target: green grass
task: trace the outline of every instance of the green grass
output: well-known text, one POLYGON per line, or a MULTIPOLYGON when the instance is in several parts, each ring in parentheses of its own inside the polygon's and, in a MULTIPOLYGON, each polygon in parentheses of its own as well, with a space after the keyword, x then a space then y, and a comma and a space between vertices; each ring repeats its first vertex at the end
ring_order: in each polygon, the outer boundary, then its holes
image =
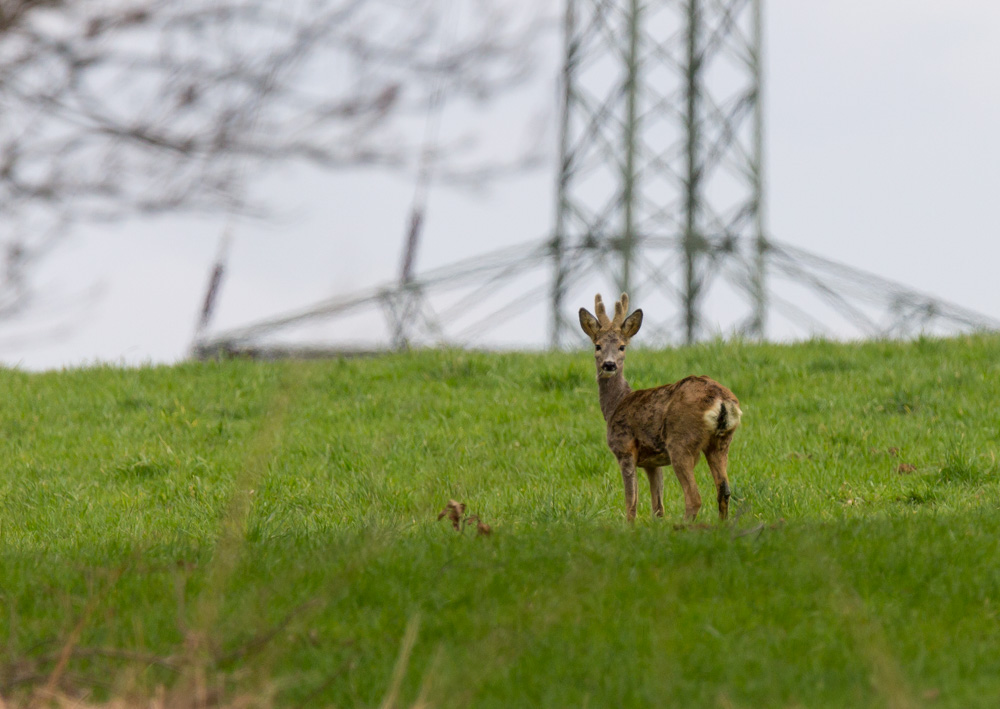
MULTIPOLYGON (((312 363, 217 362, 132 370, 109 368, 39 374, 0 370, 0 699, 20 704, 42 687, 100 702, 110 697, 221 690, 223 700, 256 695, 263 706, 428 706, 933 707, 995 706, 1000 690, 1000 337, 976 337, 903 343, 766 345, 721 342, 672 351, 633 351, 625 371, 636 389, 693 374, 712 375, 737 392, 745 415, 730 455, 731 521, 720 525, 708 501, 696 526, 684 526, 680 488, 667 472, 665 520, 653 520, 643 479, 637 523, 626 525, 620 475, 605 445, 590 354, 493 354, 450 351, 312 363), (493 527, 492 536, 456 532, 436 514, 454 497, 493 527)), ((705 500, 714 499, 704 460, 695 471, 705 500)))

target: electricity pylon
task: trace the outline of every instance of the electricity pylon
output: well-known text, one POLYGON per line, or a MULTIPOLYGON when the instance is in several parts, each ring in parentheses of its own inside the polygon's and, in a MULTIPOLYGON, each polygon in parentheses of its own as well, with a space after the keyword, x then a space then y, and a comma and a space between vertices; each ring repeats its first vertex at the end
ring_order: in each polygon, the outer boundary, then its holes
POLYGON ((762 152, 763 128, 761 105, 761 0, 566 0, 561 136, 556 225, 553 239, 552 344, 558 348, 576 325, 565 318, 564 295, 581 259, 598 259, 619 291, 632 291, 634 303, 649 288, 668 291, 676 302, 683 341, 690 343, 704 335, 702 303, 715 275, 725 270, 722 261, 736 264, 736 288, 744 292, 750 310, 739 329, 753 337, 763 336, 766 312, 765 268, 768 246, 764 229, 762 152), (679 253, 651 260, 647 247, 666 238, 676 242, 679 253))
POLYGON ((566 0, 556 224, 553 233, 533 242, 497 250, 421 273, 413 267, 417 232, 409 231, 401 279, 353 293, 335 296, 291 312, 221 332, 201 331, 193 349, 199 357, 228 352, 267 356, 343 353, 429 345, 478 346, 507 319, 548 299, 551 347, 563 347, 584 338, 569 313, 584 304, 602 279, 644 306, 643 343, 654 345, 689 343, 723 331, 706 316, 706 301, 716 288, 725 295, 726 330, 761 339, 778 318, 806 336, 908 337, 919 333, 950 334, 971 330, 1000 330, 1000 321, 874 274, 810 253, 766 235, 764 205, 762 84, 762 0, 566 0), (343 338, 305 346, 296 332, 309 326, 344 334, 334 323, 360 316, 366 333, 381 312, 386 334, 371 344, 345 345, 343 338))

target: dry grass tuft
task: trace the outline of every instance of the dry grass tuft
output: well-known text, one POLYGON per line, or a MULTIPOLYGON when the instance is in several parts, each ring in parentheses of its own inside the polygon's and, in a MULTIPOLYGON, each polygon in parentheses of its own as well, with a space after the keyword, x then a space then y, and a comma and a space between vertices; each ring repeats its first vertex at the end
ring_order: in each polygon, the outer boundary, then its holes
POLYGON ((464 532, 465 527, 475 523, 477 531, 477 535, 484 536, 488 536, 492 533, 492 529, 490 525, 482 521, 478 515, 469 515, 464 518, 462 516, 467 508, 466 504, 450 499, 446 506, 437 516, 438 521, 447 517, 451 522, 454 529, 460 532, 464 532))
POLYGON ((466 508, 466 505, 455 500, 449 500, 446 506, 437 516, 438 521, 446 517, 451 521, 453 528, 457 531, 461 531, 461 518, 466 508))

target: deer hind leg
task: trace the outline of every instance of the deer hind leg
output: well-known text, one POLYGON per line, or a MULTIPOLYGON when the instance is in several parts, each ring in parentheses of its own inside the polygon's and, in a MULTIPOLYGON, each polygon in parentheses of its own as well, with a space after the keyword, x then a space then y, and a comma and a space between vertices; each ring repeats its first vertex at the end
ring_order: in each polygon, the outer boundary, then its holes
POLYGON ((716 487, 719 515, 720 519, 725 520, 728 515, 729 500, 731 495, 731 490, 727 474, 728 453, 730 437, 714 438, 704 452, 716 487))
POLYGON ((660 517, 664 517, 663 494, 663 472, 662 467, 646 467, 644 469, 649 480, 652 505, 652 512, 654 516, 660 517))
POLYGON ((633 456, 627 455, 618 459, 621 470, 624 488, 627 519, 630 522, 634 520, 636 516, 637 496, 636 462, 633 456))
POLYGON ((669 453, 673 469, 683 491, 685 499, 685 518, 689 521, 693 521, 696 517, 702 504, 701 497, 694 478, 694 468, 698 457, 682 449, 670 449, 669 453))

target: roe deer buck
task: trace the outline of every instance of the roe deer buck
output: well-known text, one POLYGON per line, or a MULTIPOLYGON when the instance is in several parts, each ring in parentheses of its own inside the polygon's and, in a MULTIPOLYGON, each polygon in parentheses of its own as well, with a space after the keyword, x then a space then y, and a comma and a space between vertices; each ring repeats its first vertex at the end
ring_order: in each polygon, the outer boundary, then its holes
POLYGON ((731 492, 727 474, 727 462, 730 443, 742 415, 737 398, 729 389, 705 376, 689 376, 675 383, 633 392, 624 378, 623 369, 626 346, 641 326, 643 315, 641 308, 628 316, 628 297, 624 292, 615 306, 614 319, 608 319, 600 294, 595 297, 596 317, 582 307, 579 312, 581 327, 594 343, 601 410, 607 424, 607 442, 620 467, 624 485, 627 519, 632 522, 636 515, 637 486, 636 468, 643 467, 649 479, 654 516, 664 516, 662 496, 663 482, 662 466, 671 464, 684 492, 686 518, 693 521, 701 506, 701 497, 694 478, 694 468, 701 452, 705 455, 715 483, 720 519, 726 519, 731 492))

